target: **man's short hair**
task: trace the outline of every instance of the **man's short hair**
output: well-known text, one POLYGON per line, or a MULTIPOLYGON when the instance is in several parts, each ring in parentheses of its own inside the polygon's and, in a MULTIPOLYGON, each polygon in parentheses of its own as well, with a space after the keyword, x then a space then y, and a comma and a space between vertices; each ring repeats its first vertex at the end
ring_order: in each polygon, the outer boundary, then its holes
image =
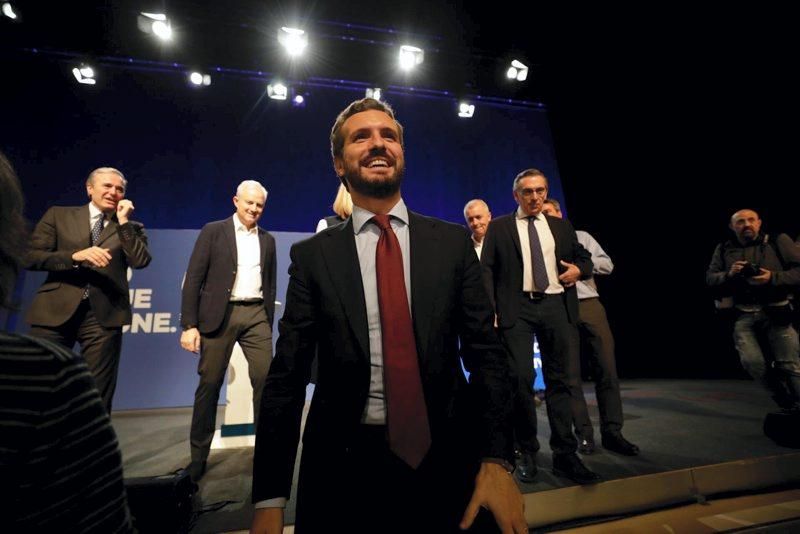
POLYGON ((543 172, 537 169, 533 168, 529 168, 520 172, 515 178, 513 182, 512 188, 513 192, 518 190, 519 182, 523 179, 527 177, 533 177, 540 176, 545 179, 546 184, 549 188, 549 183, 546 177, 543 172))
POLYGON ((484 208, 489 212, 490 210, 487 203, 484 200, 475 198, 471 200, 466 203, 463 209, 463 212, 466 219, 466 213, 469 208, 474 205, 478 204, 483 205, 484 208))
POLYGON ((87 178, 86 183, 88 185, 92 185, 95 175, 101 173, 113 173, 118 175, 121 179, 123 183, 123 187, 127 190, 127 181, 122 172, 115 168, 111 167, 101 167, 92 171, 87 178))
POLYGON ((255 180, 244 180, 237 186, 236 195, 237 197, 241 196, 246 189, 259 189, 263 194, 266 202, 268 192, 264 186, 259 182, 255 180))
POLYGON ((555 211, 561 212, 561 207, 559 202, 555 199, 551 198, 548 198, 543 201, 543 204, 550 204, 557 210, 555 211))
POLYGON ((0 307, 11 307, 10 299, 18 274, 23 262, 27 239, 27 225, 23 216, 24 202, 21 185, 11 164, 0 151, 0 307))
POLYGON ((344 143, 344 139, 341 130, 343 123, 350 117, 358 113, 371 110, 381 111, 387 114, 395 123, 399 132, 399 142, 403 147, 403 127, 395 117, 394 111, 389 104, 372 98, 364 98, 351 103, 337 116, 330 135, 331 153, 334 158, 342 155, 344 143))

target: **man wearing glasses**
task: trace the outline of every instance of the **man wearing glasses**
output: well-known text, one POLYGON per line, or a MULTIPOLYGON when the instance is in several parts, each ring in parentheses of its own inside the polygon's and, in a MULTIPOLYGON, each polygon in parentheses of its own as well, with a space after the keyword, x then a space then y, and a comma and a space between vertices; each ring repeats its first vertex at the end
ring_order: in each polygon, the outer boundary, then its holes
POLYGON ((577 441, 572 432, 571 397, 580 393, 579 365, 578 308, 576 281, 592 276, 591 254, 579 244, 575 231, 569 221, 544 215, 541 210, 548 191, 548 182, 543 173, 536 169, 527 169, 518 174, 513 183, 513 196, 519 207, 515 212, 494 219, 486 233, 481 259, 486 287, 494 306, 499 333, 513 360, 512 369, 516 370, 518 381, 514 404, 514 424, 516 441, 519 448, 517 474, 521 482, 532 482, 537 470, 534 458, 539 448, 533 386, 533 334, 537 336, 541 353, 546 391, 546 404, 551 431, 550 441, 555 474, 582 484, 598 482, 599 476, 585 467, 576 454, 577 441))

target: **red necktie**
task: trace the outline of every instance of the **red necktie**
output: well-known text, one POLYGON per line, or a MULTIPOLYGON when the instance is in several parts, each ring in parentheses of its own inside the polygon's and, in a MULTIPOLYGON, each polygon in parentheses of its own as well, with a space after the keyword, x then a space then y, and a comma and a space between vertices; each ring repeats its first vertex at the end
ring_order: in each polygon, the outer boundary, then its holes
POLYGON ((381 328, 388 429, 390 450, 414 469, 419 466, 431 445, 430 428, 421 380, 414 335, 405 284, 402 252, 397 238, 391 227, 389 215, 375 215, 373 221, 382 229, 376 250, 376 271, 381 328))

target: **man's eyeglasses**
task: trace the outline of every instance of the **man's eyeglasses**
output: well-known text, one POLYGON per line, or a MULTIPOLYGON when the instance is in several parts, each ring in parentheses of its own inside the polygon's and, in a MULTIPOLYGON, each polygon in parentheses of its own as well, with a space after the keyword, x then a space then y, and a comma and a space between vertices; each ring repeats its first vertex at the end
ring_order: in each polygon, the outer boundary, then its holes
POLYGON ((539 196, 544 196, 547 192, 547 188, 545 187, 534 188, 526 188, 516 191, 523 197, 528 198, 534 195, 539 196))

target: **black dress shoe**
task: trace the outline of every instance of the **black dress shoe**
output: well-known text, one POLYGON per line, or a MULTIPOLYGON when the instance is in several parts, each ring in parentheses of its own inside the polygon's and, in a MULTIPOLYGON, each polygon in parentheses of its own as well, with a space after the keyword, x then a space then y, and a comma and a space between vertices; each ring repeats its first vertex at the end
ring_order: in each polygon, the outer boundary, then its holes
POLYGON ((535 460, 535 453, 524 452, 520 451, 515 451, 516 463, 515 473, 520 482, 527 483, 533 483, 538 472, 535 460))
POLYGON ((614 433, 606 433, 602 434, 602 444, 604 448, 622 455, 631 456, 636 456, 640 452, 639 447, 625 439, 619 431, 614 433))
POLYGON ((578 452, 583 455, 589 455, 594 454, 595 450, 595 443, 593 439, 588 439, 578 438, 578 452))
POLYGON ((187 466, 186 470, 188 471, 190 478, 194 483, 198 483, 203 476, 206 470, 206 461, 191 461, 191 463, 187 466))
POLYGON ((568 454, 553 455, 553 470, 555 475, 565 477, 579 484, 592 484, 600 481, 601 477, 587 468, 581 461, 575 453, 568 454))

